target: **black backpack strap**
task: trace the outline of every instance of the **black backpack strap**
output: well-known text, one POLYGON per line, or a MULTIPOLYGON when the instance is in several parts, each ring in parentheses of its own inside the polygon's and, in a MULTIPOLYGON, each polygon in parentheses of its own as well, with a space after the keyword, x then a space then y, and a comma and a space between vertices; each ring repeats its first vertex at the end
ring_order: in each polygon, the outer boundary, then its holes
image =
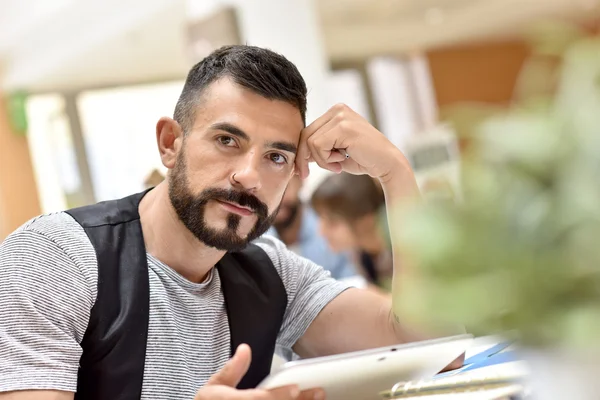
POLYGON ((131 400, 140 398, 142 388, 149 318, 149 282, 146 252, 138 210, 139 203, 145 192, 122 199, 101 203, 67 211, 84 229, 96 251, 98 266, 98 293, 96 301, 92 309, 89 323, 81 345, 83 349, 78 376, 76 399, 100 399, 131 400))
POLYGON ((241 343, 247 343, 252 348, 252 360, 249 370, 237 387, 241 389, 254 388, 270 373, 276 342, 282 323, 287 304, 287 294, 282 281, 269 256, 257 245, 251 244, 242 251, 226 254, 217 265, 229 321, 231 336, 232 354, 241 343))

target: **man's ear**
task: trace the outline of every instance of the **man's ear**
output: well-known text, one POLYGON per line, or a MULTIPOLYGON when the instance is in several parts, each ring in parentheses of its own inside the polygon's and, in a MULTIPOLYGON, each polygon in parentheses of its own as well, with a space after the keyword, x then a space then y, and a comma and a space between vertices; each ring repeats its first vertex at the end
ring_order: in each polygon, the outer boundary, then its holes
POLYGON ((156 139, 162 163, 165 167, 170 169, 174 167, 177 156, 183 144, 183 131, 180 125, 174 120, 168 117, 161 117, 156 126, 156 139))

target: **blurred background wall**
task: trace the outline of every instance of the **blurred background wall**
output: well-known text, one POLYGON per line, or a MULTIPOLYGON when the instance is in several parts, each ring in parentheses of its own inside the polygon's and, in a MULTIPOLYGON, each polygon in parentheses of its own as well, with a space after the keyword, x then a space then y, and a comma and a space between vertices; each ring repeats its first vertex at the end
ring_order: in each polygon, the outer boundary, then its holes
POLYGON ((6 99, 1 99, 0 104, 0 239, 4 237, 23 222, 40 212, 39 197, 26 138, 15 133, 11 126, 7 110, 6 99))
POLYGON ((513 40, 468 44, 433 50, 427 53, 438 106, 443 107, 466 101, 505 104, 511 101, 514 86, 523 63, 528 53, 528 47, 523 41, 513 40))
MULTIPOLYGON (((314 119, 336 102, 346 102, 408 153, 422 147, 421 142, 450 144, 456 133, 446 120, 444 110, 465 101, 499 106, 510 103, 519 72, 530 50, 524 37, 534 22, 546 19, 572 21, 592 31, 598 27, 600 0, 173 0, 55 0, 0 0, 0 240, 28 219, 38 214, 122 196, 143 188, 145 178, 154 170, 163 171, 154 142, 154 124, 162 115, 171 115, 188 69, 215 48, 228 43, 245 43, 268 47, 282 53, 296 63, 310 87, 308 120, 314 119)), ((423 169, 444 173, 452 170, 453 155, 436 159, 429 155, 423 169)), ((305 197, 325 174, 315 168, 304 193, 305 197)))

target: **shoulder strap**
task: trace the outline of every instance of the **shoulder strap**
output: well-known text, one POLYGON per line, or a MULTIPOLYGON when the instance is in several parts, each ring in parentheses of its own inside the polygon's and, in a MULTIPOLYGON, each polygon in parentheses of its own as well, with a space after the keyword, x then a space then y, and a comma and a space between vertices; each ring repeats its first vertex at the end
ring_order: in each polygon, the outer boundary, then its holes
POLYGON ((226 254, 217 265, 228 315, 231 335, 232 354, 241 343, 247 343, 252 348, 252 359, 250 369, 237 387, 241 389, 254 388, 270 373, 271 366, 277 338, 280 330, 287 305, 287 294, 282 281, 269 256, 257 245, 251 244, 241 251, 226 254))
POLYGON ((76 399, 105 399, 128 400, 139 399, 141 395, 145 358, 149 317, 149 282, 145 246, 137 207, 145 192, 118 200, 110 201, 67 211, 84 229, 96 251, 98 266, 98 297, 92 309, 89 324, 81 344, 83 352, 80 362, 76 399))

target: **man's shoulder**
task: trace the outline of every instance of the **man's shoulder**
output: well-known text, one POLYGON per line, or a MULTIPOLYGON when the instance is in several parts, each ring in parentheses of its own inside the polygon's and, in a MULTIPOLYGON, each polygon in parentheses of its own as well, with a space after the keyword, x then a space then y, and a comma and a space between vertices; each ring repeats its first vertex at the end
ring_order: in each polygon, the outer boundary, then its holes
POLYGON ((47 238, 61 247, 65 247, 68 249, 74 246, 81 245, 91 245, 84 230, 81 225, 77 222, 66 212, 54 212, 56 213, 44 214, 36 217, 26 222, 8 237, 21 236, 26 233, 34 233, 41 237, 47 238))
POLYGON ((280 275, 285 274, 285 270, 294 268, 309 261, 298 255, 291 250, 278 238, 269 234, 265 234, 260 237, 251 243, 261 248, 265 252, 280 275))
MULTIPOLYGON (((14 251, 28 251, 32 249, 37 249, 37 258, 46 259, 51 256, 57 258, 65 256, 77 266, 85 276, 94 281, 97 270, 97 264, 95 250, 83 228, 67 212, 57 212, 38 216, 26 222, 7 237, 2 244, 2 247, 9 247, 14 251)), ((60 267, 61 263, 57 261, 53 267, 60 267)))
POLYGON ((297 254, 288 248, 285 243, 273 236, 265 234, 251 243, 256 245, 262 249, 269 257, 275 268, 284 280, 290 277, 305 274, 309 274, 318 273, 324 269, 306 258, 297 254))
POLYGON ((278 263, 281 256, 286 254, 286 252, 291 252, 284 243, 269 231, 258 238, 254 240, 251 244, 255 245, 261 248, 269 257, 274 264, 278 263))
POLYGON ((54 229, 71 228, 75 225, 80 226, 68 213, 67 211, 59 211, 56 212, 39 215, 27 221, 16 230, 17 232, 23 230, 46 232, 54 229))
POLYGON ((0 349, 4 349, 0 370, 5 379, 0 379, 0 391, 28 390, 41 387, 73 392, 76 387, 77 369, 82 350, 80 344, 86 332, 90 316, 97 294, 97 270, 94 259, 88 260, 85 255, 90 253, 77 234, 77 225, 61 213, 40 216, 28 221, 6 238, 0 245, 0 319, 4 334, 0 335, 0 349))

